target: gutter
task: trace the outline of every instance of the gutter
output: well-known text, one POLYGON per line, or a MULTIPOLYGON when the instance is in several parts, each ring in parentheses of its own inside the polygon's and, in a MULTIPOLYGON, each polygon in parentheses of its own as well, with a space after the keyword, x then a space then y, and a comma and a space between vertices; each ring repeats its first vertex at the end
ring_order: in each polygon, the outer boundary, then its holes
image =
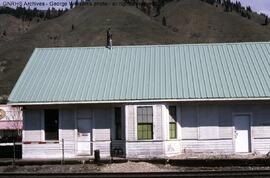
POLYGON ((18 106, 37 105, 56 105, 75 104, 103 104, 122 103, 130 103, 134 104, 139 103, 152 103, 171 102, 202 102, 221 101, 270 101, 270 97, 263 97, 261 98, 219 98, 199 99, 167 99, 147 100, 114 100, 94 101, 67 101, 63 102, 59 101, 53 102, 21 102, 23 103, 17 102, 8 102, 8 105, 14 106, 14 105, 18 106))

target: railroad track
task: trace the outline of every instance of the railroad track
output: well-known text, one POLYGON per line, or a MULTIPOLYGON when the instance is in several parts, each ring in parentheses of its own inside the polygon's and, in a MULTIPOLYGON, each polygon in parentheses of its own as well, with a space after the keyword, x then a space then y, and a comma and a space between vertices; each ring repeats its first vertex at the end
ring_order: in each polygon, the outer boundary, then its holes
POLYGON ((240 170, 242 171, 196 171, 174 172, 168 172, 134 173, 43 173, 39 174, 35 173, 0 173, 0 178, 31 178, 35 177, 40 178, 91 178, 126 178, 136 178, 134 177, 143 178, 167 178, 173 177, 171 178, 178 177, 198 177, 202 178, 207 177, 216 177, 231 178, 235 177, 240 178, 244 177, 245 178, 253 178, 270 177, 270 170, 250 170, 244 171, 240 170))

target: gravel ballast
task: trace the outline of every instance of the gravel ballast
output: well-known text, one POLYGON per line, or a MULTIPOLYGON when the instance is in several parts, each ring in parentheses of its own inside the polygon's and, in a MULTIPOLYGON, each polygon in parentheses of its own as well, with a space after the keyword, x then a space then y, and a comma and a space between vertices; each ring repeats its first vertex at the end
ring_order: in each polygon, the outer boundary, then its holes
POLYGON ((34 165, 28 166, 30 165, 24 166, 0 166, 0 173, 84 173, 105 172, 109 173, 126 172, 167 172, 190 171, 194 171, 215 170, 219 171, 220 170, 224 171, 245 170, 269 170, 270 167, 258 167, 254 166, 248 167, 238 167, 240 166, 234 167, 193 167, 173 166, 169 164, 156 164, 144 162, 132 162, 131 161, 124 163, 102 164, 99 165, 95 164, 82 164, 60 165, 34 165))

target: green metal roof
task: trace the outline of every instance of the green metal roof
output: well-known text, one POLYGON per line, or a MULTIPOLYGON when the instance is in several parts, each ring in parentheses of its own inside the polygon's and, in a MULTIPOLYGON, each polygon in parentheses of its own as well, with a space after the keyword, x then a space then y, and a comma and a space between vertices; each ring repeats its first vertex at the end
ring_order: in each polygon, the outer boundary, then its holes
POLYGON ((270 42, 259 42, 257 43, 195 44, 167 45, 123 46, 114 46, 112 50, 102 47, 60 48, 47 48, 35 49, 29 61, 14 88, 9 98, 10 103, 56 103, 88 102, 92 103, 99 102, 156 101, 179 100, 197 100, 220 99, 228 100, 235 99, 246 99, 250 98, 257 99, 270 99, 270 42))

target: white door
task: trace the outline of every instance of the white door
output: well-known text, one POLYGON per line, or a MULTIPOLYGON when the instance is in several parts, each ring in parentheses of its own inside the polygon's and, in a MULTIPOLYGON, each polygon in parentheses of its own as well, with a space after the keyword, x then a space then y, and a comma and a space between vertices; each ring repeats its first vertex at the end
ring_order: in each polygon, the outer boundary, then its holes
POLYGON ((236 115, 234 116, 235 134, 235 152, 239 153, 250 152, 250 116, 248 115, 236 115))
POLYGON ((91 122, 92 122, 91 118, 77 118, 77 134, 78 132, 77 139, 77 155, 82 155, 80 156, 86 155, 90 155, 92 154, 91 145, 91 128, 92 130, 91 122))

